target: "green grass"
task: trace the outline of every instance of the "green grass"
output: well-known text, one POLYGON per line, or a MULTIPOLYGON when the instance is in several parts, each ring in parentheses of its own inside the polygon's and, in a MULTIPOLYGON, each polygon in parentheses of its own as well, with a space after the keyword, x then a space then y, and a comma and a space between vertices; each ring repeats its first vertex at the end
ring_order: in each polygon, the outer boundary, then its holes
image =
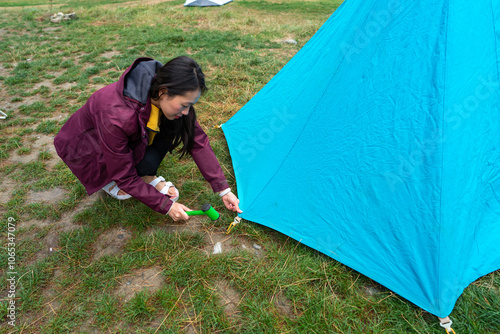
POLYGON ((4 0, 0 2, 0 7, 7 7, 11 6, 16 7, 44 6, 53 6, 57 8, 68 6, 82 6, 89 7, 101 5, 106 4, 117 4, 129 1, 127 0, 86 0, 83 5, 82 2, 77 1, 73 0, 27 0, 23 1, 15 0, 4 0))
MULTIPOLYGON (((0 267, 0 286, 7 287, 6 264, 8 260, 5 246, 8 217, 16 219, 16 269, 20 276, 16 299, 18 317, 15 329, 0 323, 0 332, 47 333, 444 333, 435 317, 353 270, 277 232, 250 222, 238 224, 229 235, 223 234, 233 218, 204 180, 193 161, 168 155, 160 167, 159 174, 169 177, 181 191, 181 203, 194 208, 205 202, 211 202, 222 215, 216 223, 201 218, 192 229, 156 213, 133 199, 122 202, 103 196, 88 197, 83 187, 56 155, 50 143, 63 124, 97 89, 117 80, 136 57, 149 56, 164 62, 177 55, 190 55, 200 63, 206 75, 209 90, 197 104, 198 117, 209 136, 214 150, 232 187, 236 188, 229 154, 222 132, 215 126, 225 122, 270 80, 308 40, 342 1, 242 0, 217 8, 183 8, 183 0, 147 5, 141 2, 119 6, 120 1, 67 1, 2 0, 0 7, 14 7, 0 11, 0 105, 9 118, 0 122, 0 184, 5 184, 9 194, 0 193, 1 236, 0 267), (78 20, 54 24, 47 19, 56 11, 77 12, 78 20), (64 193, 61 200, 32 201, 33 194, 55 191, 64 193), (233 250, 211 255, 215 238, 229 239, 223 244, 233 250), (119 291, 142 280, 146 280, 127 301, 119 291), (296 39, 297 45, 279 43, 288 38, 296 39), (143 276, 151 272, 156 273, 156 278, 143 276)), ((493 272, 470 285, 459 300, 452 315, 457 333, 500 333, 500 272, 493 272)), ((0 299, 0 317, 4 320, 8 312, 6 298, 0 299)))

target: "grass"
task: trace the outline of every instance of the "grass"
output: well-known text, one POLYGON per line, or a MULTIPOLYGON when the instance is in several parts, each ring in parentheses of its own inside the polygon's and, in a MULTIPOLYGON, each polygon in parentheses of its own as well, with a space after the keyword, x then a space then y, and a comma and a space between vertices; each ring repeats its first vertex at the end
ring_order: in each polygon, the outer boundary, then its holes
MULTIPOLYGON (((16 328, 0 323, 0 332, 39 333, 430 333, 444 333, 435 317, 353 270, 277 232, 249 222, 238 224, 228 236, 224 232, 234 218, 211 190, 192 161, 168 155, 160 167, 160 175, 168 175, 180 190, 182 203, 193 208, 210 201, 222 215, 217 222, 193 218, 189 224, 176 223, 154 212, 135 200, 119 202, 104 196, 86 196, 84 188, 55 154, 51 141, 62 125, 97 89, 115 81, 135 58, 146 55, 164 62, 177 55, 190 55, 200 63, 206 75, 210 89, 198 102, 199 118, 231 184, 235 188, 231 162, 222 132, 216 126, 226 121, 269 81, 307 41, 339 5, 342 0, 280 1, 240 0, 217 8, 184 8, 181 0, 148 5, 139 1, 120 6, 121 1, 68 1, 2 0, 0 6, 10 8, 0 11, 0 105, 9 118, 0 122, 0 207, 2 235, 0 258, 0 286, 7 287, 8 253, 5 248, 9 216, 16 221, 16 269, 19 275, 16 297, 16 328), (48 19, 56 11, 77 12, 78 20, 52 24, 48 19), (212 255, 213 246, 219 240, 226 248, 222 254, 212 255), (290 38, 297 40, 296 45, 280 42, 290 38), (52 200, 56 193, 62 193, 62 199, 52 200)), ((500 333, 500 272, 494 272, 473 283, 459 300, 452 315, 458 333, 500 333)), ((0 318, 7 320, 7 298, 0 301, 0 318)))

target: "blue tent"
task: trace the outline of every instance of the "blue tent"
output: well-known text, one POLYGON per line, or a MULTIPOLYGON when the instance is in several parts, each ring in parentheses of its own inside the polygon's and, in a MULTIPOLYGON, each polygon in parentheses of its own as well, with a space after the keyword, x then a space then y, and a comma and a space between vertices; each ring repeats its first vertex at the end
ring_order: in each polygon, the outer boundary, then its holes
POLYGON ((371 278, 424 309, 440 317, 448 316, 461 293, 473 280, 500 268, 500 87, 499 83, 500 1, 386 0, 346 0, 310 40, 273 79, 222 127, 230 149, 244 218, 275 229, 337 260, 371 278))

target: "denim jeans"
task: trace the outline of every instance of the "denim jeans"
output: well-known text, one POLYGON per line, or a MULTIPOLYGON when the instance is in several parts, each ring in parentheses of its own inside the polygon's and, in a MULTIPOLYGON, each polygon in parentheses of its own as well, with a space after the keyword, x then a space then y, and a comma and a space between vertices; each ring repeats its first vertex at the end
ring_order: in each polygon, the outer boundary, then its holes
POLYGON ((135 167, 140 177, 145 176, 156 176, 158 168, 161 162, 165 156, 168 152, 172 144, 172 140, 164 136, 157 132, 154 139, 152 144, 147 147, 144 157, 135 167))

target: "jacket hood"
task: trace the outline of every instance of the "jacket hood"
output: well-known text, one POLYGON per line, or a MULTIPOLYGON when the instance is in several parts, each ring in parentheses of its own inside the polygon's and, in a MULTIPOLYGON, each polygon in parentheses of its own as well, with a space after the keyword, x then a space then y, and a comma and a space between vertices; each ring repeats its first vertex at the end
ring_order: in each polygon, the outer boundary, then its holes
POLYGON ((158 61, 148 58, 138 58, 122 76, 119 80, 123 82, 123 95, 133 99, 144 105, 147 104, 149 96, 149 91, 153 80, 157 72, 163 65, 158 61))

